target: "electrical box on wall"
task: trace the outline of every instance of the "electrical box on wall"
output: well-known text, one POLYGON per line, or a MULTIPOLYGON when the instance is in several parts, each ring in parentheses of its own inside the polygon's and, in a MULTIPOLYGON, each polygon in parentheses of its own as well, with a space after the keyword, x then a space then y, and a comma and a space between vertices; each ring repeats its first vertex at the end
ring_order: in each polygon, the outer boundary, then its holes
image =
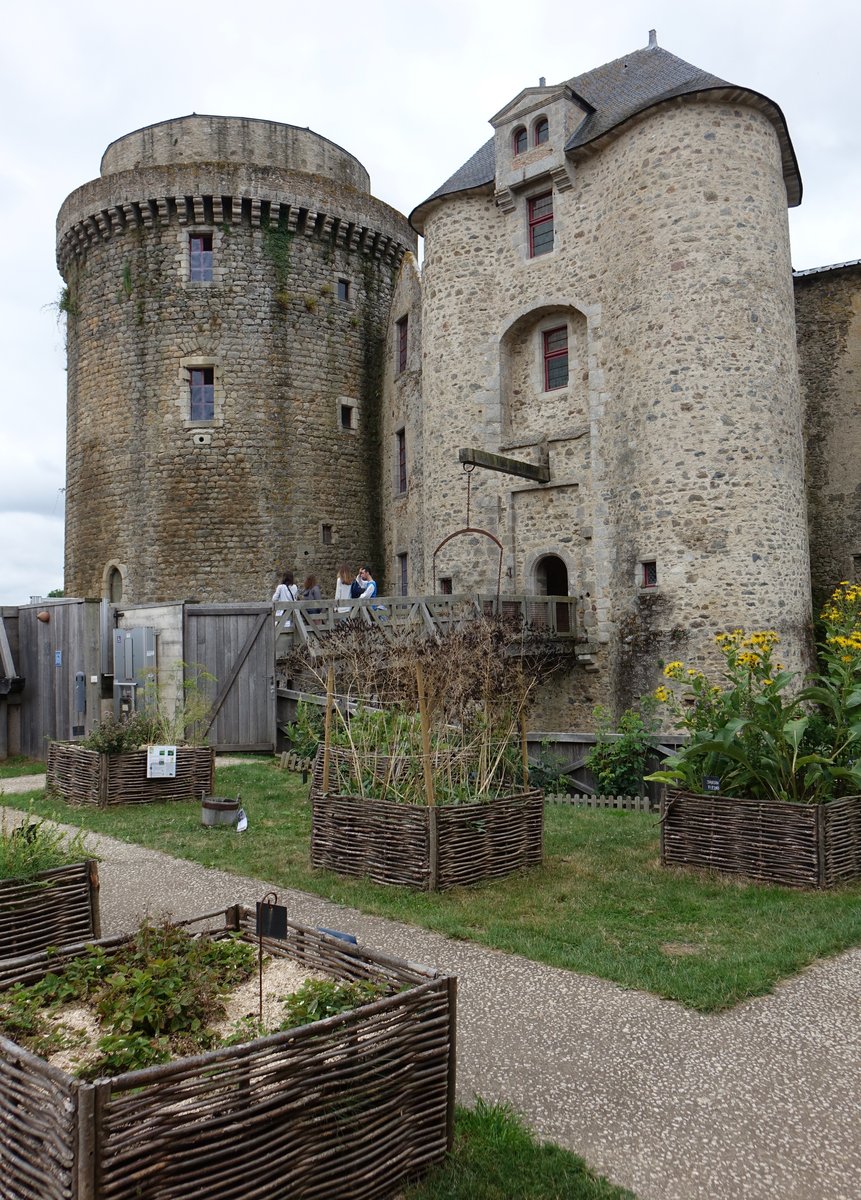
POLYGON ((145 709, 149 703, 155 703, 157 661, 156 656, 156 630, 150 626, 127 629, 114 629, 113 636, 114 714, 117 719, 145 709))

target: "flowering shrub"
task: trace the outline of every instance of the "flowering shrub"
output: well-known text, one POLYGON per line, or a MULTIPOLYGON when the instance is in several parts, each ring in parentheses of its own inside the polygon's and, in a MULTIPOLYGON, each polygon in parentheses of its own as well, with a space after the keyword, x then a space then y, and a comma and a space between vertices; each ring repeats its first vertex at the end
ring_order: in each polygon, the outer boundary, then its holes
POLYGON ((808 803, 822 802, 861 789, 861 738, 861 586, 841 583, 822 612, 826 638, 820 649, 819 670, 800 691, 791 689, 797 673, 787 671, 774 657, 780 638, 774 630, 746 633, 742 628, 717 635, 716 641, 725 661, 722 685, 713 684, 702 673, 679 662, 667 663, 663 676, 676 687, 661 684, 654 696, 690 735, 689 742, 649 779, 702 791, 704 777, 718 776, 723 794, 808 803))

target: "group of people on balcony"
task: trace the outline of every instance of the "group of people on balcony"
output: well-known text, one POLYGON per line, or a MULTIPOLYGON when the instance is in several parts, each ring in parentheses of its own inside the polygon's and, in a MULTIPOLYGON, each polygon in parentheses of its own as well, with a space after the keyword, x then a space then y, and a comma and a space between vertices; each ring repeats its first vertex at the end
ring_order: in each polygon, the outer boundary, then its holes
MULTIPOLYGON (((351 566, 342 562, 337 575, 334 600, 339 601, 368 600, 377 596, 377 585, 368 566, 364 564, 353 578, 351 566)), ((286 570, 272 597, 273 603, 321 599, 321 589, 315 575, 309 574, 306 578, 301 590, 295 582, 294 572, 286 570)), ((284 609, 276 610, 276 616, 281 617, 284 613, 284 609)), ((337 611, 342 612, 350 611, 348 607, 339 607, 337 611)), ((307 611, 312 614, 321 611, 309 608, 307 611)), ((289 629, 293 623, 288 620, 285 627, 289 629)))

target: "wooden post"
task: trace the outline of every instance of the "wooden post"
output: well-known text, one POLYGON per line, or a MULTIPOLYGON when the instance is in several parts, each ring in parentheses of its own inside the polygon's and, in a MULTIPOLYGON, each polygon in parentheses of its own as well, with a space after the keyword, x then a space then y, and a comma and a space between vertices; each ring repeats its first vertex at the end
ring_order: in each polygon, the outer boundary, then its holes
POLYGON ((521 749, 523 776, 523 785, 525 790, 529 790, 529 770, 528 749, 525 708, 521 706, 520 717, 521 749))
POLYGON ((100 886, 97 860, 89 860, 87 865, 88 869, 89 888, 91 915, 91 927, 93 931, 93 936, 96 940, 101 937, 100 910, 99 890, 100 886))
POLYGON ((449 1026, 448 1054, 447 1093, 446 1120, 446 1136, 447 1148, 450 1153, 454 1143, 456 1085, 457 1004, 457 977, 448 977, 447 983, 449 1026))
POLYGON ((325 796, 329 794, 329 777, 332 709, 334 697, 334 667, 330 663, 327 675, 327 692, 324 729, 324 752, 322 782, 322 791, 325 796))
POLYGON ((97 1132, 95 1128, 96 1117, 95 1086, 91 1084, 78 1084, 76 1090, 77 1106, 75 1114, 77 1125, 77 1140, 75 1158, 75 1186, 74 1196, 79 1200, 96 1200, 95 1174, 96 1170, 96 1140, 97 1132))

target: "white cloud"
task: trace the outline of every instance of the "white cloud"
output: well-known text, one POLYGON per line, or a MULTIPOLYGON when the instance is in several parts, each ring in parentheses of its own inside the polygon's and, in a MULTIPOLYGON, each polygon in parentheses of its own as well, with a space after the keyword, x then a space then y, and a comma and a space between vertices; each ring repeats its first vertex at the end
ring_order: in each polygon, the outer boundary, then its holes
POLYGON ((861 13, 853 0, 759 0, 727 0, 711 7, 674 0, 612 0, 593 10, 578 4, 526 9, 520 0, 429 0, 418 8, 387 0, 333 0, 317 14, 292 6, 251 13, 223 0, 211 0, 203 23, 178 23, 175 3, 153 0, 138 19, 89 21, 64 0, 47 0, 5 12, 0 58, 0 229, 0 360, 4 367, 0 399, 0 597, 23 596, 60 583, 62 558, 59 516, 52 512, 63 478, 65 380, 61 337, 49 308, 62 286, 54 262, 54 221, 65 195, 98 174, 102 152, 111 141, 136 128, 192 111, 262 117, 310 127, 346 148, 365 164, 376 196, 407 213, 464 162, 490 135, 487 118, 540 75, 557 82, 645 45, 652 26, 661 46, 715 74, 764 93, 780 105, 788 121, 805 185, 805 202, 790 214, 795 265, 807 268, 861 257, 861 239, 855 219, 861 182, 861 153, 856 82, 861 13))

